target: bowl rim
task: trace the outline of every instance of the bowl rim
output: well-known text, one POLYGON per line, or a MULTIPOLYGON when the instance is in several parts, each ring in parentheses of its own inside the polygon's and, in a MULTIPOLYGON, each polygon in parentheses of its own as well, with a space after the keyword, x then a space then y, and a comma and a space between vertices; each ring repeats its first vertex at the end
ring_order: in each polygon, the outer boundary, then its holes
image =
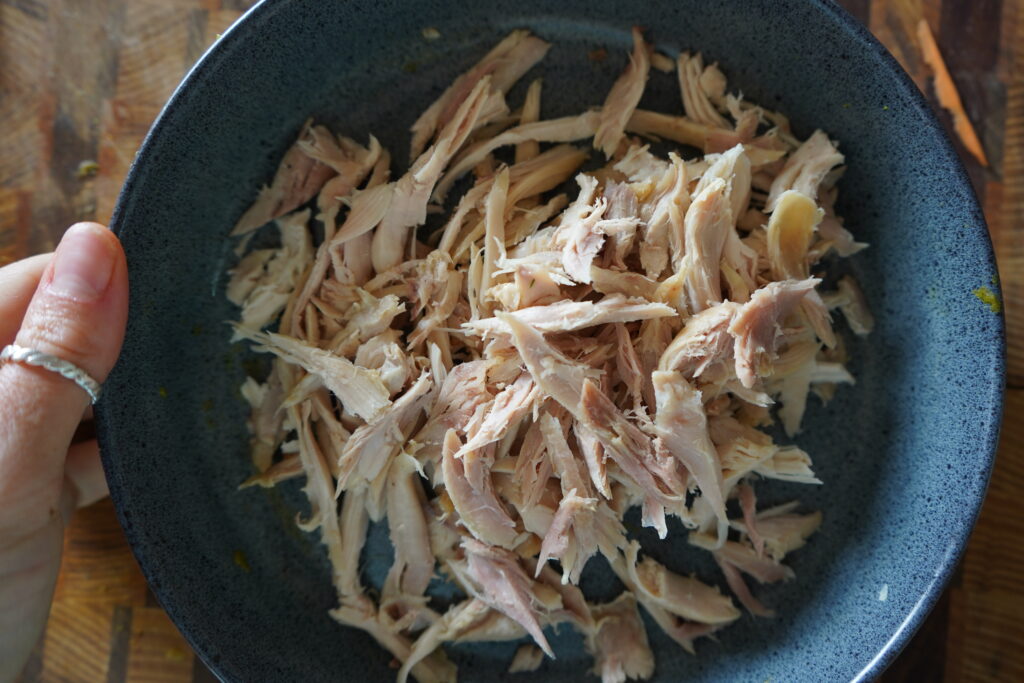
MULTIPOLYGON (((892 663, 909 642, 934 607, 964 555, 987 494, 999 442, 1006 383, 1006 327, 1004 313, 995 315, 996 374, 1002 380, 989 386, 984 404, 992 407, 990 419, 978 429, 982 433, 984 461, 978 465, 985 484, 980 496, 967 503, 965 532, 948 548, 939 562, 935 576, 891 636, 854 677, 853 681, 873 681, 892 663)), ((805 0, 831 17, 838 27, 847 31, 886 66, 906 93, 911 105, 921 113, 923 122, 940 141, 936 151, 955 175, 955 180, 967 188, 970 212, 974 219, 974 227, 981 230, 985 265, 995 278, 991 287, 1001 302, 1002 294, 992 239, 975 190, 963 162, 923 93, 895 58, 864 24, 833 0, 805 0)), ((130 233, 130 226, 124 222, 133 202, 134 189, 145 174, 152 148, 179 108, 186 106, 194 86, 214 70, 227 53, 227 46, 245 38, 241 33, 254 16, 271 13, 287 5, 290 0, 259 0, 247 10, 205 51, 177 85, 144 138, 126 176, 111 217, 110 229, 120 238, 130 233)), ((164 592, 145 548, 139 543, 124 509, 122 491, 115 458, 111 454, 113 425, 107 414, 107 398, 95 406, 96 430, 104 468, 117 517, 139 566, 154 596, 176 625, 187 622, 173 602, 164 600, 164 592)), ((212 661, 209 644, 201 641, 191 629, 179 627, 183 636, 207 667, 219 678, 232 675, 221 663, 212 661)))

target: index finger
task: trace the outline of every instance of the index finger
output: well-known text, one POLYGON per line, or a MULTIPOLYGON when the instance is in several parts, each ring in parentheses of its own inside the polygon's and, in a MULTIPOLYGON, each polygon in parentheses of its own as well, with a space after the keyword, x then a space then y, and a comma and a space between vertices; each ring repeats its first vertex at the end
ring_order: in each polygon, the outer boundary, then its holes
POLYGON ((43 272, 52 257, 52 253, 46 253, 20 260, 0 268, 0 347, 12 343, 19 329, 30 301, 37 287, 43 272))

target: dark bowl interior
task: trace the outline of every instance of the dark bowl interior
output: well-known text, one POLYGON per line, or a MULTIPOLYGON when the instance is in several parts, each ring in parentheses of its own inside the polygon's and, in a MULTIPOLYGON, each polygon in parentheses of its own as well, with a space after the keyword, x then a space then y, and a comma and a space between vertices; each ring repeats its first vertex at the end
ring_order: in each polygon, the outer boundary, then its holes
MULTIPOLYGON (((304 500, 297 484, 272 491, 234 489, 249 473, 244 404, 237 393, 252 355, 241 345, 231 345, 225 321, 236 315, 222 292, 232 255, 227 233, 310 115, 359 140, 372 131, 405 164, 409 124, 449 81, 511 29, 526 26, 555 45, 537 71, 545 78, 543 113, 550 118, 599 104, 625 61, 631 24, 639 24, 663 50, 696 49, 720 63, 734 90, 788 114, 801 136, 820 126, 839 141, 848 161, 838 209, 858 238, 872 245, 848 264, 862 284, 879 323, 870 338, 850 342, 856 386, 842 389, 827 407, 813 400, 798 444, 811 453, 824 486, 765 485, 767 500, 801 499, 808 508, 824 510, 823 529, 792 560, 798 580, 758 592, 780 615, 771 621, 746 616, 690 657, 650 625, 657 661, 655 680, 835 680, 873 677, 892 659, 934 602, 964 546, 984 494, 998 432, 1003 380, 1003 321, 971 292, 982 285, 997 291, 993 258, 982 215, 959 162, 916 89, 880 45, 831 2, 787 0, 600 2, 585 0, 452 3, 441 2, 266 0, 221 39, 178 90, 149 136, 123 190, 113 224, 128 254, 132 306, 124 350, 98 409, 99 431, 110 488, 126 533, 156 596, 210 667, 226 680, 391 680, 390 658, 364 634, 341 627, 326 615, 335 600, 322 547, 292 523, 304 500), (429 43, 420 34, 428 25, 439 29, 443 38, 429 43), (609 48, 604 62, 587 59, 596 47, 609 48)), ((502 681, 515 644, 451 648, 463 681, 502 681)), ((559 659, 545 662, 532 680, 577 680, 590 665, 577 637, 565 630, 555 638, 559 659)), ((654 73, 643 106, 680 112, 674 76, 654 73)), ((675 540, 653 552, 677 568, 707 570, 683 541, 675 540)), ((392 551, 378 532, 363 557, 369 582, 383 574, 392 551)))

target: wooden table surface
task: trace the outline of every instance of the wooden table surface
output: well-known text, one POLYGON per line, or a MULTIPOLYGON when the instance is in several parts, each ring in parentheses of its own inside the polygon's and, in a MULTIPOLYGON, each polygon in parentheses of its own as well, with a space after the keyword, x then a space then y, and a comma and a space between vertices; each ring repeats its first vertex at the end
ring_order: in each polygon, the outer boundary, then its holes
MULTIPOLYGON (((132 157, 155 116, 188 67, 250 5, 252 0, 0 0, 0 263, 53 248, 67 224, 86 218, 107 222, 132 157), (92 175, 78 173, 82 161, 96 161, 99 171, 92 175)), ((1024 153, 1024 0, 842 0, 842 4, 869 27, 894 54, 934 104, 936 100, 914 30, 920 18, 928 20, 992 165, 987 169, 963 155, 986 214, 999 261, 1009 333, 1007 415, 995 470, 982 515, 957 575, 920 632, 883 678, 887 681, 1024 681, 1024 523, 1018 501, 1024 486, 1024 421, 1013 419, 1024 412, 1024 153)), ((78 513, 66 538, 65 557, 48 628, 23 675, 23 681, 192 681, 213 680, 150 594, 124 539, 108 500, 78 513)), ((942 111, 939 118, 949 127, 951 118, 942 111)))

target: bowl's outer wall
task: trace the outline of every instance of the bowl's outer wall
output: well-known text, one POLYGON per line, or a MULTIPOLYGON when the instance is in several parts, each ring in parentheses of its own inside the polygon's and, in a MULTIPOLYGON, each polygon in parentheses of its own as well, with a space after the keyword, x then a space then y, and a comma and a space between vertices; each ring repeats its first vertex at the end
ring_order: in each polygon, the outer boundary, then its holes
MULTIPOLYGON (((121 520, 155 593, 208 664, 227 680, 391 680, 390 658, 367 636, 335 624, 326 613, 335 604, 325 557, 315 539, 296 530, 291 519, 303 499, 298 485, 272 492, 234 489, 249 473, 244 405, 238 393, 248 352, 229 343, 225 322, 236 314, 223 297, 224 269, 232 260, 228 232, 309 115, 363 141, 372 131, 404 165, 411 121, 452 79, 512 28, 527 27, 556 44, 537 72, 544 77, 543 114, 551 118, 600 103, 625 61, 631 24, 642 25, 661 50, 700 49, 728 75, 731 89, 790 116, 799 135, 821 126, 840 143, 848 163, 838 210, 854 233, 872 247, 849 261, 879 321, 871 337, 855 340, 841 323, 858 381, 825 407, 813 400, 798 444, 811 453, 824 486, 758 485, 767 502, 800 498, 808 509, 824 510, 822 531, 791 558, 799 578, 785 585, 755 589, 780 615, 770 621, 746 616, 690 657, 648 623, 657 661, 655 680, 836 680, 870 676, 891 659, 933 602, 965 542, 983 496, 997 433, 1002 391, 1002 320, 971 293, 978 286, 996 290, 991 249, 980 213, 962 168, 916 90, 880 46, 832 4, 787 0, 600 2, 578 0, 469 3, 370 1, 267 0, 220 40, 174 97, 149 138, 129 178, 113 223, 129 255, 131 312, 125 348, 98 411, 105 464, 121 520), (438 27, 442 40, 424 41, 421 28, 438 27), (588 50, 608 47, 604 62, 588 60, 588 50)), ((456 649, 463 681, 501 681, 515 644, 456 649)), ((562 630, 558 660, 545 662, 534 680, 576 680, 590 664, 577 636, 562 630)), ((717 575, 678 536, 655 555, 684 572, 696 567, 709 579, 717 575)), ((680 112, 675 77, 654 72, 643 106, 680 112)), ((378 579, 390 552, 383 542, 367 551, 368 573, 378 579)))

